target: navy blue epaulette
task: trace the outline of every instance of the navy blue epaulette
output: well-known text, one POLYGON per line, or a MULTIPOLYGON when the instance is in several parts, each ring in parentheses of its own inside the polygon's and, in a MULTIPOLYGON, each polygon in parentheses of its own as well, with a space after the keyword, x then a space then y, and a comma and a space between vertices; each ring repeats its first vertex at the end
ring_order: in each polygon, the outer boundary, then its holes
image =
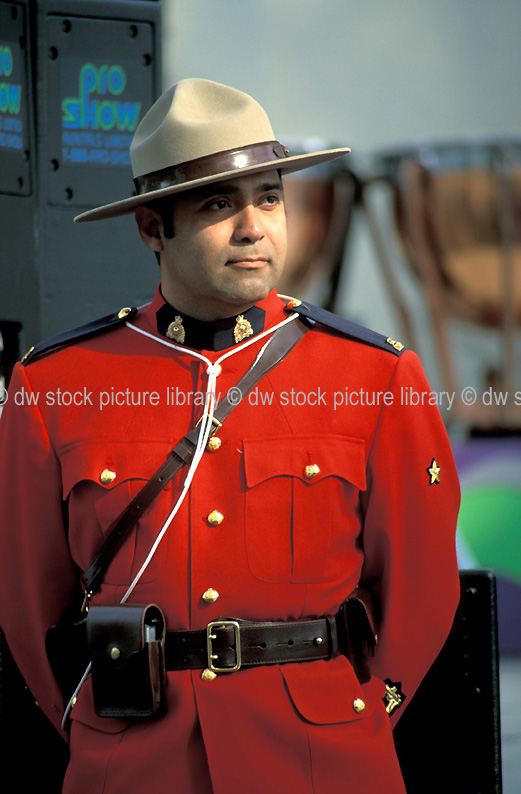
POLYGON ((21 363, 25 366, 33 361, 38 357, 55 349, 116 328, 121 326, 136 314, 137 308, 126 308, 122 309, 118 312, 103 317, 72 329, 53 336, 32 347, 22 358, 21 363))
POLYGON ((338 316, 326 310, 297 299, 289 300, 285 308, 289 312, 296 312, 301 316, 324 325, 355 341, 399 355, 406 349, 402 343, 397 341, 338 316))

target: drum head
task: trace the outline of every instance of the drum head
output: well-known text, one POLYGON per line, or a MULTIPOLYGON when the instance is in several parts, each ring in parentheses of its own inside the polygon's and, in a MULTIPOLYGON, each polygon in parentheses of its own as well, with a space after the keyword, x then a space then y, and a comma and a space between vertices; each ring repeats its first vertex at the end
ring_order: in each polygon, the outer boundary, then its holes
POLYGON ((442 292, 448 311, 455 316, 486 326, 500 326, 507 311, 511 310, 517 321, 521 323, 521 140, 483 144, 447 145, 406 151, 385 156, 384 161, 394 189, 395 220, 399 238, 409 264, 425 285, 435 286, 442 292))

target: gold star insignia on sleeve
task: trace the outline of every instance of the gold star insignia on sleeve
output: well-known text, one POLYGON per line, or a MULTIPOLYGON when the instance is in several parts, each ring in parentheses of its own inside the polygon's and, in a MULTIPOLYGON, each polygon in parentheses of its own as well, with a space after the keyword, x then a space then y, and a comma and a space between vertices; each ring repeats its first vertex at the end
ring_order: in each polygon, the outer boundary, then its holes
POLYGON ((435 458, 433 458, 429 468, 427 468, 427 471, 430 476, 430 485, 435 484, 440 484, 440 479, 439 475, 442 468, 438 466, 435 458))

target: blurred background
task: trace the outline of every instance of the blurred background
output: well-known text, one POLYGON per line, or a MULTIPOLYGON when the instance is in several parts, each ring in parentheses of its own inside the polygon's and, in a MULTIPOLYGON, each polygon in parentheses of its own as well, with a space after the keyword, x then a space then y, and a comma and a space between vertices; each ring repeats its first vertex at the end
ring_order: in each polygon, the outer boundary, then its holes
POLYGON ((493 566, 500 579, 502 650, 521 651, 521 446, 517 439, 521 426, 521 371, 517 327, 521 314, 521 6, 516 0, 418 3, 414 0, 362 1, 265 0, 262 4, 242 1, 181 0, 163 3, 163 87, 190 75, 227 83, 253 95, 267 110, 277 137, 294 151, 348 144, 353 154, 328 167, 302 172, 286 181, 291 252, 280 292, 311 300, 413 347, 421 356, 455 445, 464 492, 459 537, 462 566, 493 566))
POLYGON ((287 275, 280 291, 314 301, 412 347, 420 354, 433 390, 455 395, 450 410, 447 397, 438 400, 452 439, 462 484, 462 507, 459 526, 460 567, 493 567, 498 578, 500 652, 502 660, 504 792, 518 792, 521 782, 520 679, 514 659, 521 651, 521 365, 518 328, 521 314, 521 4, 516 0, 437 0, 428 3, 415 0, 283 0, 210 2, 202 0, 180 0, 164 4, 163 73, 165 86, 185 76, 205 77, 235 86, 253 95, 267 110, 277 137, 293 149, 349 145, 353 154, 327 169, 302 172, 287 185, 288 219, 292 236, 287 275))
POLYGON ((36 0, 0 1, 0 230, 0 325, 5 379, 18 355, 44 337, 127 305, 150 300, 158 277, 153 260, 136 243, 132 217, 77 227, 71 219, 84 209, 128 196, 132 184, 124 153, 139 117, 165 87, 185 77, 203 77, 228 84, 252 94, 268 112, 277 138, 294 152, 349 145, 353 153, 339 162, 302 173, 286 180, 291 249, 281 292, 312 301, 409 346, 419 352, 454 445, 463 492, 458 538, 461 568, 493 568, 498 580, 499 644, 508 696, 503 712, 503 755, 506 759, 505 792, 517 792, 521 775, 521 726, 517 660, 521 652, 521 360, 518 328, 521 315, 521 8, 520 0, 390 0, 162 0, 36 0), (91 64, 97 87, 88 96, 102 100, 102 67, 123 69, 130 117, 117 123, 100 116, 98 128, 74 115, 85 64, 91 64), (8 102, 10 84, 20 88, 20 102, 8 102))
MULTIPOLYGON (((414 0, 327 0, 319 4, 310 0, 266 0, 261 4, 245 1, 171 0, 163 4, 163 79, 165 85, 186 76, 205 77, 229 84, 252 94, 267 110, 279 138, 319 138, 327 143, 351 146, 353 155, 344 164, 361 167, 377 153, 446 143, 485 141, 519 133, 520 111, 521 53, 519 43, 521 8, 517 0, 473 0, 456 3, 446 0, 425 3, 414 0)), ((338 307, 363 323, 399 337, 403 332, 365 228, 354 230, 350 246, 350 256, 336 300, 338 307)), ((470 166, 464 152, 459 164, 462 169, 470 166)))
POLYGON ((180 0, 163 4, 163 85, 191 75, 227 83, 251 94, 267 109, 277 137, 295 150, 348 144, 353 154, 329 167, 302 172, 287 180, 288 217, 292 248, 281 292, 307 298, 414 348, 421 356, 453 440, 463 485, 463 505, 460 523, 460 552, 462 567, 493 566, 500 580, 501 617, 500 636, 503 651, 521 651, 521 389, 520 352, 517 328, 521 315, 521 8, 517 0, 424 3, 413 0, 329 0, 319 4, 310 0, 268 0, 264 2, 180 0))

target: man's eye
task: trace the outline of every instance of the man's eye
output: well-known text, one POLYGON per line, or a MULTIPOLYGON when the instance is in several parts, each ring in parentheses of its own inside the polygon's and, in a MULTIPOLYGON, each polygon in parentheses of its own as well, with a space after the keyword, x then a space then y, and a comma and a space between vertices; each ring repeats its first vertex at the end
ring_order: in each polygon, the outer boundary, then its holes
POLYGON ((205 205, 205 209, 212 210, 220 210, 225 209, 228 205, 227 199, 216 199, 209 202, 205 205))
POLYGON ((264 197, 263 202, 263 203, 271 205, 275 205, 279 203, 280 203, 281 200, 279 195, 275 194, 271 194, 264 197))

